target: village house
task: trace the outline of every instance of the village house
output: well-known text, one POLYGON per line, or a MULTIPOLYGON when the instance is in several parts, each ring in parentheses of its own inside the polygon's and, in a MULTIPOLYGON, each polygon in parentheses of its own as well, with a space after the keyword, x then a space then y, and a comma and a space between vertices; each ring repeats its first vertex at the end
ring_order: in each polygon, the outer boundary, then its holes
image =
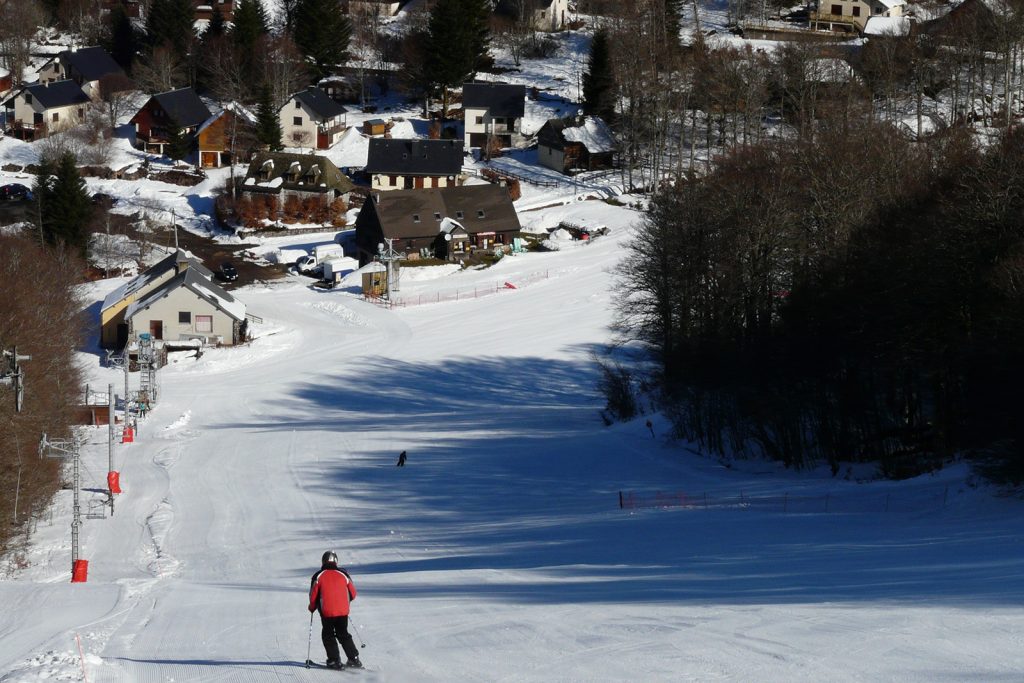
POLYGON ((0 66, 0 97, 5 96, 13 87, 13 78, 10 71, 0 66))
POLYGON ((205 22, 211 20, 213 15, 214 7, 216 7, 224 20, 229 22, 233 21, 234 0, 192 0, 194 8, 194 20, 197 22, 205 22))
POLYGON ((810 13, 810 20, 812 28, 840 31, 863 32, 869 18, 874 17, 899 17, 903 15, 906 4, 905 0, 819 0, 818 9, 810 13))
POLYGON ((184 88, 152 96, 130 121, 136 128, 136 146, 150 153, 163 154, 169 141, 169 134, 176 127, 185 135, 191 136, 211 117, 211 113, 192 88, 184 88))
POLYGON ((259 152, 252 159, 241 188, 242 195, 252 198, 270 195, 278 197, 282 201, 293 195, 299 199, 316 198, 326 204, 338 198, 345 198, 354 187, 346 175, 329 159, 320 155, 277 152, 259 152))
POLYGON ((613 163, 615 145, 614 138, 609 128, 600 118, 587 116, 579 118, 549 119, 538 132, 538 161, 544 166, 563 173, 611 168, 613 163))
POLYGON ((369 17, 373 16, 382 17, 392 17, 396 15, 400 7, 401 3, 397 0, 348 0, 348 13, 355 17, 369 17))
POLYGON ((219 167, 232 161, 232 149, 237 156, 248 152, 253 143, 256 121, 253 114, 240 105, 231 104, 208 118, 197 130, 196 136, 199 155, 199 165, 203 168, 219 167))
POLYGON ((474 83, 464 83, 462 95, 466 147, 485 147, 491 137, 496 138, 501 147, 510 147, 514 139, 521 135, 521 123, 525 110, 526 86, 503 83, 474 83))
POLYGON ((415 259, 422 251, 440 259, 454 259, 475 249, 488 250, 500 245, 509 245, 522 228, 507 189, 499 185, 486 184, 415 190, 400 190, 373 194, 360 210, 356 222, 356 242, 360 266, 374 260, 385 238, 394 239, 393 248, 415 259))
POLYGON ((103 348, 122 348, 129 339, 129 326, 125 316, 126 310, 135 302, 144 297, 186 270, 190 269, 207 280, 211 280, 214 274, 192 256, 179 249, 108 294, 103 301, 100 314, 101 322, 101 330, 100 343, 103 348))
POLYGON ((184 269, 134 301, 125 308, 124 315, 128 330, 128 339, 133 340, 143 333, 149 333, 154 340, 179 341, 198 340, 205 344, 234 345, 245 341, 247 329, 246 306, 197 270, 191 267, 184 269))
POLYGON ((73 80, 64 80, 49 83, 26 86, 17 91, 4 102, 8 129, 12 135, 25 139, 29 138, 38 139, 52 133, 77 125, 85 120, 86 112, 91 100, 73 80))
POLYGON ((464 154, 462 140, 393 139, 375 138, 369 141, 368 161, 364 171, 371 176, 371 189, 378 190, 437 188, 463 184, 465 177, 462 172, 464 154))
POLYGON ((101 97, 101 86, 112 86, 116 89, 127 89, 128 82, 123 70, 102 47, 86 47, 67 50, 61 52, 49 60, 38 70, 39 83, 49 83, 64 80, 73 80, 91 100, 98 101, 101 97))
POLYGON ((285 146, 294 147, 306 147, 320 149, 328 149, 338 142, 346 127, 346 109, 326 94, 323 90, 312 86, 294 95, 279 109, 279 119, 282 131, 282 140, 285 146))
POLYGON ((528 21, 529 25, 536 30, 550 32, 564 29, 569 19, 568 0, 498 0, 495 6, 495 13, 508 18, 513 21, 520 22, 528 21))

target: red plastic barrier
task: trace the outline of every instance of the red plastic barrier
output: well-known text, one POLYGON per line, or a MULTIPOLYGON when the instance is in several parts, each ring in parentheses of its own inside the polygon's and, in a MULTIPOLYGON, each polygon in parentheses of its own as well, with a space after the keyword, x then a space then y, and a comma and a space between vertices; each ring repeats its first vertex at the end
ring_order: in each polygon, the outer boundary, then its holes
POLYGON ((508 289, 516 289, 515 285, 511 283, 506 281, 503 286, 508 289))
POLYGON ((132 443, 134 440, 134 429, 130 426, 126 426, 123 431, 122 439, 122 443, 132 443))
POLYGON ((73 564, 73 570, 71 582, 75 583, 79 582, 83 583, 87 581, 88 567, 88 560, 76 560, 73 564))
POLYGON ((107 476, 108 490, 113 494, 120 494, 122 491, 119 485, 119 472, 115 471, 110 471, 107 476))

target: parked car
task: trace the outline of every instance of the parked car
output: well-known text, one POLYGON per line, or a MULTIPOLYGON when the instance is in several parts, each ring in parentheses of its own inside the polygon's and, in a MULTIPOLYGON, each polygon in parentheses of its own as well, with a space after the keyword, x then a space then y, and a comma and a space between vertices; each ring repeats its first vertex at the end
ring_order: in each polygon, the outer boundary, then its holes
POLYGON ((235 267, 229 262, 225 262, 220 264, 220 270, 219 274, 221 279, 227 282, 232 282, 236 280, 238 276, 238 273, 235 267))
POLYGON ((109 194, 103 193, 96 193, 92 195, 92 204, 99 206, 106 208, 109 208, 115 204, 117 200, 109 194))
POLYGON ((30 200, 34 198, 30 188, 22 184, 14 183, 0 186, 0 200, 8 201, 29 199, 30 200))

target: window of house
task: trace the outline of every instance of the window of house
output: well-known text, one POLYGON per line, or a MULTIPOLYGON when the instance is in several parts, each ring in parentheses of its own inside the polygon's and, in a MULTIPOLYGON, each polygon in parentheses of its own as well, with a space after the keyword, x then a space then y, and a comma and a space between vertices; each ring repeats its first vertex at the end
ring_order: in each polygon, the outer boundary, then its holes
POLYGON ((213 319, 212 315, 196 315, 196 332, 212 333, 213 329, 213 325, 212 323, 213 319))
POLYGON ((476 119, 476 124, 481 125, 483 124, 483 116, 477 116, 476 119))
POLYGON ((54 122, 58 122, 59 118, 59 113, 55 112, 52 115, 52 121, 54 122))
POLYGON ((191 312, 186 311, 182 311, 178 313, 178 319, 180 324, 191 324, 191 312))
POLYGON ((831 15, 841 16, 843 12, 841 11, 843 10, 842 5, 834 4, 831 7, 831 15))
POLYGON ((301 104, 297 99, 295 102, 295 109, 297 110, 301 110, 301 104))
POLYGON ((485 212, 482 210, 478 210, 477 213, 477 217, 480 218, 484 218, 485 216, 485 212))
POLYGON ((79 108, 77 111, 78 117, 80 119, 84 119, 84 117, 85 113, 83 108, 79 108))
POLYGON ((301 126, 303 122, 303 121, 302 117, 293 117, 293 125, 296 126, 301 126))
POLYGON ((389 176, 389 184, 391 187, 395 187, 398 185, 398 181, 397 176, 393 175, 389 176))
POLYGON ((26 104, 32 104, 33 102, 33 97, 30 93, 26 93, 25 96, 25 100, 26 104))
POLYGON ((859 5, 854 5, 852 8, 852 16, 857 17, 859 17, 861 9, 859 5))
POLYGON ((413 222, 416 223, 420 223, 420 215, 418 214, 413 214, 413 222))
POLYGON ((463 219, 464 217, 464 212, 460 210, 458 211, 456 211, 456 215, 457 219, 463 219))
POLYGON ((874 9, 874 13, 877 14, 881 14, 882 12, 882 8, 877 6, 874 9))
POLYGON ((442 219, 441 213, 437 212, 434 212, 434 217, 435 221, 441 221, 442 219))

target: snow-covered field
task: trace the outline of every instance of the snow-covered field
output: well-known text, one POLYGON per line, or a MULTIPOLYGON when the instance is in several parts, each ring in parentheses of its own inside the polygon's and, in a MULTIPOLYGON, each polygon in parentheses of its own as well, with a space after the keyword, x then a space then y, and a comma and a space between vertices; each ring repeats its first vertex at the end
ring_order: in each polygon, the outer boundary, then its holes
MULTIPOLYGON (((815 473, 796 475, 762 464, 723 464, 665 440, 666 425, 653 415, 654 439, 642 419, 609 427, 601 424, 593 352, 609 340, 611 274, 638 213, 596 202, 570 206, 601 215, 611 235, 559 251, 507 257, 489 271, 410 277, 408 288, 429 293, 496 276, 513 283, 541 270, 550 277, 493 296, 389 311, 342 291, 315 291, 297 277, 236 292, 263 321, 251 346, 176 355, 160 375, 161 397, 135 442, 114 449, 123 489, 114 517, 86 519, 81 555, 90 562, 88 583, 70 584, 70 492, 65 491, 37 526, 19 572, 7 572, 0 589, 0 681, 313 681, 336 674, 304 669, 310 622, 305 607, 308 579, 324 550, 334 548, 360 588, 352 616, 368 671, 352 674, 380 681, 1012 681, 1024 671, 1020 625, 1024 616, 1020 501, 974 485, 963 468, 903 483, 859 483, 815 473), (712 497, 792 495, 790 508, 748 505, 618 509, 618 491, 712 497), (402 449, 410 454, 405 469, 393 466, 402 449), (826 495, 845 505, 819 506, 826 495)), ((107 464, 106 431, 96 429, 84 450, 84 509, 101 501, 107 464)), ((122 376, 82 353, 92 387, 121 386, 122 376)), ((91 303, 119 281, 92 284, 85 293, 91 303)), ((312 656, 322 660, 322 647, 314 630, 312 656)))

